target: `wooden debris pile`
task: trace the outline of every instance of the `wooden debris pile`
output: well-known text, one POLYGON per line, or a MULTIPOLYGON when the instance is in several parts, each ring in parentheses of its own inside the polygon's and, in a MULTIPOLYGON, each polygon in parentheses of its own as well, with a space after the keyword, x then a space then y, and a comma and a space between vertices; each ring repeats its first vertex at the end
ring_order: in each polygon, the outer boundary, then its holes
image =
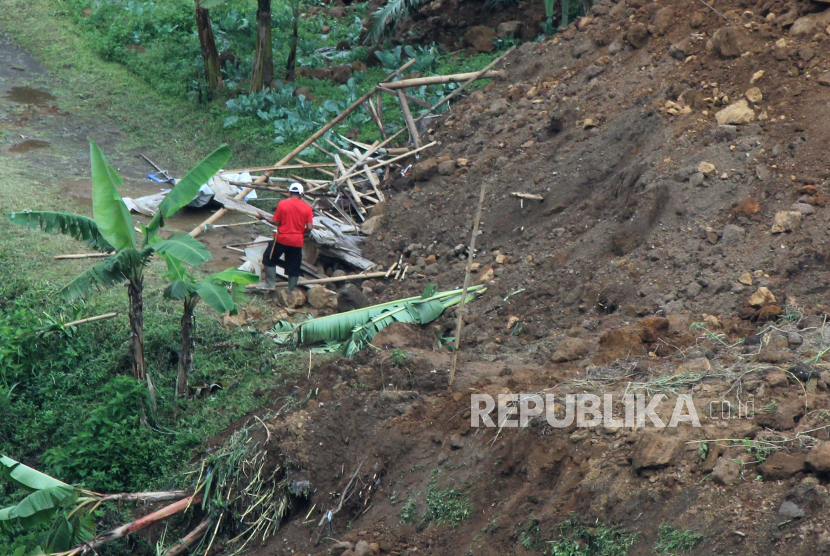
MULTIPOLYGON (((344 262, 346 267, 361 272, 369 270, 375 265, 361 256, 356 236, 363 231, 362 225, 368 220, 370 208, 385 201, 384 187, 394 172, 407 166, 407 159, 433 146, 435 142, 423 144, 418 124, 479 79, 499 76, 492 68, 511 53, 512 48, 479 72, 401 80, 403 72, 416 61, 410 60, 299 145, 273 166, 226 170, 215 176, 230 185, 244 188, 234 197, 218 195, 214 199, 224 206, 189 233, 195 238, 208 230, 229 210, 241 212, 259 220, 270 217, 242 200, 253 191, 264 190, 287 194, 288 185, 293 182, 302 182, 315 213, 314 229, 309 242, 314 249, 307 249, 305 270, 314 265, 314 259, 320 255, 336 258, 344 262), (332 129, 357 109, 365 109, 379 129, 382 140, 367 144, 335 134, 332 129), (408 88, 448 82, 463 82, 458 88, 432 105, 407 94, 408 88), (382 95, 391 95, 400 102, 406 125, 390 136, 384 122, 382 95), (324 162, 311 162, 301 157, 305 149, 313 149, 322 154, 324 162), (417 118, 413 117, 410 107, 411 101, 426 109, 417 118), (404 132, 408 134, 407 146, 392 146, 396 140, 402 141, 404 132), (237 175, 251 175, 252 183, 234 180, 237 175)), ((313 278, 324 278, 317 272, 307 272, 313 278)))

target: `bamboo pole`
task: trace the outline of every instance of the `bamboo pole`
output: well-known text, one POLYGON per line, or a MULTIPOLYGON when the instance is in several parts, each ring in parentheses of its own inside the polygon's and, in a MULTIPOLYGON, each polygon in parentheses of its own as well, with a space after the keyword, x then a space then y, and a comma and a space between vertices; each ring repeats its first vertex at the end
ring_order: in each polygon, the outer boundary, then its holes
POLYGON ((516 49, 515 45, 506 52, 489 64, 479 72, 476 73, 458 88, 435 104, 416 120, 416 122, 421 120, 431 113, 439 107, 447 102, 464 90, 484 75, 489 70, 504 59, 516 49))
MULTIPOLYGON (((395 162, 401 159, 406 158, 410 156, 433 146, 438 143, 434 141, 417 149, 411 150, 406 153, 393 158, 382 162, 372 167, 374 169, 386 166, 395 162)), ((342 177, 338 179, 350 178, 363 172, 361 171, 354 172, 342 177)))
POLYGON ((453 82, 465 81, 475 77, 476 79, 483 78, 492 78, 500 76, 501 72, 488 70, 484 73, 480 72, 474 72, 446 75, 424 77, 398 81, 394 82, 381 82, 378 87, 383 87, 389 89, 400 89, 412 87, 419 87, 424 85, 441 84, 453 82))
MULTIPOLYGON (((350 192, 352 196, 357 204, 357 208, 360 215, 366 212, 362 205, 361 197, 355 188, 353 183, 351 179, 347 177, 345 181, 350 192)), ((339 156, 335 155, 335 160, 341 172, 345 174, 346 173, 345 168, 339 156)))
POLYGON ((466 303, 466 299, 470 281, 472 264, 481 216, 484 202, 486 187, 486 181, 482 179, 481 182, 479 201, 474 222, 472 234, 468 251, 468 259, 465 272, 465 277, 462 292, 461 300, 457 310, 457 326, 449 380, 449 387, 452 388, 454 384, 457 366, 458 354, 460 347, 461 336, 464 320, 464 310, 466 303))
MULTIPOLYGON (((275 166, 280 166, 288 163, 327 132, 342 121, 353 111, 361 105, 376 92, 373 88, 372 90, 362 96, 327 124, 309 137, 279 161, 275 166)), ((223 207, 191 231, 190 235, 195 238, 202 234, 208 225, 212 224, 217 220, 227 213, 227 208, 223 207)), ((248 186, 234 198, 238 200, 243 199, 254 190, 248 186)), ((262 185, 269 178, 272 172, 266 172, 254 182, 262 185)))
POLYGON ((79 259, 90 258, 109 257, 115 253, 91 253, 89 254, 78 254, 62 255, 58 255, 54 256, 54 259, 58 260, 79 259))
MULTIPOLYGON (((408 101, 423 107, 426 108, 430 108, 431 106, 429 102, 417 98, 410 95, 406 94, 406 98, 408 101)), ((378 90, 384 93, 388 94, 392 96, 397 96, 397 91, 384 87, 378 86, 378 90)))
POLYGON ((416 148, 420 147, 420 138, 407 101, 404 89, 399 89, 397 92, 398 99, 401 106, 407 128, 412 142, 416 148))
POLYGON ((288 164, 277 166, 272 166, 248 168, 224 170, 220 173, 220 177, 227 174, 251 173, 258 172, 300 169, 310 169, 330 167, 334 167, 334 163, 306 163, 304 164, 288 164))
POLYGON ((118 316, 118 312, 109 313, 100 315, 86 318, 70 322, 63 325, 64 327, 75 326, 92 322, 113 318, 118 316))
POLYGON ((163 556, 178 556, 189 552, 189 547, 201 538, 210 525, 210 521, 207 519, 203 521, 194 529, 184 537, 175 542, 167 551, 163 553, 163 556))

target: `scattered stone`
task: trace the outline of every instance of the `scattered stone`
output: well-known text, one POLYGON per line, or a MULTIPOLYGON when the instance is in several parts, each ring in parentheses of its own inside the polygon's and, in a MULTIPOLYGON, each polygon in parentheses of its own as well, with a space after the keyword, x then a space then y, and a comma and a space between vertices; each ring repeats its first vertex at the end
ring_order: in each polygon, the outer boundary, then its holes
POLYGON ((791 331, 787 333, 787 337, 788 343, 790 348, 796 348, 803 344, 803 337, 799 333, 791 331))
POLYGON ((701 172, 696 172, 690 176, 689 181, 692 186, 695 187, 704 185, 705 179, 705 175, 701 172))
POLYGON ((743 239, 745 232, 743 228, 739 226, 733 224, 729 224, 724 227, 722 238, 723 245, 729 245, 740 242, 743 239))
POLYGON ((767 372, 764 378, 765 382, 772 388, 789 388, 789 382, 787 376, 783 371, 777 370, 772 370, 767 372))
POLYGON ((757 104, 763 100, 763 96, 759 88, 753 87, 746 91, 745 95, 748 101, 757 104))
POLYGON ((649 35, 647 27, 642 24, 634 24, 629 29, 626 35, 626 38, 633 47, 637 49, 642 48, 647 42, 649 35))
POLYGON ((452 175, 456 168, 456 160, 448 160, 439 163, 437 167, 437 171, 439 175, 447 176, 452 175))
POLYGON ((673 22, 675 15, 674 9, 670 7, 663 7, 656 12, 654 16, 652 25, 649 28, 649 32, 656 37, 665 34, 673 22))
POLYGON ((762 78, 765 74, 765 70, 760 70, 756 72, 755 72, 751 78, 750 80, 750 84, 754 84, 762 78))
POLYGON ((463 449, 464 445, 459 435, 456 434, 451 436, 449 443, 450 448, 454 450, 463 449))
POLYGON ((346 551, 352 551, 353 547, 352 543, 344 541, 334 544, 329 550, 329 554, 332 556, 341 556, 346 551))
POLYGON ((830 23, 830 9, 821 12, 813 13, 799 18, 793 23, 789 33, 792 36, 810 36, 825 29, 830 23))
POLYGON ((427 181, 435 175, 437 171, 438 164, 435 158, 429 158, 414 165, 412 171, 413 178, 417 181, 427 181))
POLYGON ((365 294, 352 283, 346 283, 337 293, 337 311, 344 312, 367 307, 371 304, 365 294))
POLYGON ((755 118, 755 112, 749 106, 747 100, 742 99, 717 112, 715 116, 717 123, 721 125, 732 124, 746 124, 752 122, 755 118))
POLYGON ((820 86, 821 85, 826 86, 830 86, 830 75, 826 74, 825 75, 821 75, 817 80, 820 86))
POLYGON ((753 281, 751 273, 747 272, 740 276, 739 281, 742 284, 749 286, 753 285, 753 281))
POLYGON ((736 26, 729 26, 717 30, 714 34, 711 40, 711 45, 714 52, 722 58, 734 58, 740 56, 749 49, 748 44, 748 38, 746 32, 743 28, 736 26))
POLYGON ((300 289, 296 289, 289 294, 287 289, 281 288, 276 291, 278 303, 283 307, 291 309, 303 306, 306 302, 306 296, 300 289))
POLYGON ((652 468, 653 469, 662 468, 671 464, 675 454, 681 445, 682 442, 680 438, 675 436, 665 436, 655 433, 645 433, 640 438, 637 443, 633 456, 632 463, 635 471, 652 468))
POLYGON ((508 36, 512 36, 518 38, 521 34, 524 27, 524 23, 520 21, 507 21, 499 24, 496 30, 496 34, 498 38, 504 38, 508 36))
POLYGON ((795 519, 804 517, 805 513, 803 509, 794 503, 790 501, 784 501, 781 505, 778 511, 779 515, 795 519))
POLYGON ((465 33, 464 38, 469 43, 479 52, 490 52, 495 49, 495 45, 493 41, 496 37, 496 33, 489 27, 480 25, 472 27, 465 33))
POLYGON ((560 343, 551 358, 554 363, 560 363, 582 359, 588 356, 593 347, 591 343, 582 339, 574 337, 567 337, 560 343))
POLYGON ((715 483, 726 486, 734 484, 740 480, 741 468, 737 463, 726 457, 722 456, 717 461, 711 475, 715 483))
POLYGON ((489 266, 484 266, 474 280, 476 284, 483 284, 493 280, 494 276, 494 272, 493 268, 489 266))
POLYGON ((771 454, 765 461, 760 464, 758 468, 761 474, 767 480, 786 480, 806 469, 806 454, 797 453, 791 454, 782 451, 771 454))
POLYGON ((326 288, 320 284, 316 284, 309 289, 307 295, 308 303, 314 308, 319 310, 325 308, 334 309, 337 307, 338 299, 337 293, 326 288))
POLYGON ((710 163, 705 161, 701 161, 697 168, 698 172, 707 175, 712 174, 717 169, 714 165, 710 163))
POLYGON ((822 442, 820 445, 814 446, 808 454, 806 462, 809 468, 819 473, 830 473, 830 442, 822 442))
POLYGON ((367 235, 372 235, 376 233, 380 228, 382 224, 383 216, 372 216, 362 223, 360 227, 362 232, 367 235))
POLYGON ((509 106, 507 100, 503 98, 499 98, 491 103, 488 109, 488 114, 493 116, 497 116, 503 114, 507 111, 509 106))
POLYGON ((761 286, 748 300, 748 305, 755 307, 762 307, 776 303, 776 299, 772 293, 767 287, 761 286))
POLYGON ((804 215, 811 215, 816 212, 815 207, 809 204, 799 202, 791 205, 790 209, 798 212, 804 215))
POLYGON ((790 210, 788 211, 780 211, 776 213, 771 231, 772 234, 794 231, 799 227, 803 215, 799 212, 790 210))
POLYGON ((500 253, 496 255, 495 259, 495 263, 498 264, 506 264, 507 260, 507 257, 503 254, 500 253))

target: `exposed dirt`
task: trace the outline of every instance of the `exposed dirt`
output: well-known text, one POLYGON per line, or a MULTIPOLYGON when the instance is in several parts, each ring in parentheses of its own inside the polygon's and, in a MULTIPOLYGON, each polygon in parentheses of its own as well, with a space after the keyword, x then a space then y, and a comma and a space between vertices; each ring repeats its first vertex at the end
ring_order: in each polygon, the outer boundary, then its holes
MULTIPOLYGON (((825 3, 722 1, 715 6, 729 21, 697 2, 601 1, 587 18, 546 41, 525 43, 506 63, 504 77, 457 105, 429 133, 442 145, 408 177, 394 180, 382 228, 366 244, 367 256, 387 266, 403 255, 413 266, 406 281, 363 284, 372 300, 390 300, 420 292, 428 282, 455 288, 464 280, 465 254, 480 183, 488 186, 475 280, 489 286, 486 296, 470 305, 456 390, 445 390, 449 354, 424 348, 424 337, 396 347, 409 355, 384 349, 316 366, 285 392, 266 392, 278 410, 287 395, 309 400, 299 410, 267 421, 275 460, 309 474, 310 500, 297 506, 278 535, 251 554, 327 554, 333 539, 374 543, 387 554, 532 554, 519 541, 533 522, 540 541, 556 538, 557 525, 574 512, 586 523, 614 523, 639 534, 630 554, 650 554, 661 523, 704 533, 695 554, 810 554, 830 552, 828 525, 830 454, 828 430, 830 375, 823 358, 830 342, 825 325, 828 247, 826 240, 830 98, 828 21, 809 30, 798 18, 828 8, 825 3), (537 418, 526 428, 471 428, 470 395, 507 393, 612 394, 639 392, 692 395, 703 426, 556 428, 537 418), (426 521, 428 493, 456 489, 473 510, 457 527, 426 521), (362 461, 358 490, 333 517, 331 529, 317 525, 362 461), (753 116, 744 123, 719 126, 714 114, 744 98, 753 116), (752 415, 725 419, 710 410, 724 401, 754 404, 752 415), (411 499, 417 519, 406 523, 402 511, 411 499), (519 200, 511 192, 542 195, 543 201, 519 200)), ((12 106, 4 99, 3 124, 52 145, 17 154, 7 152, 26 137, 9 137, 2 156, 23 156, 72 178, 65 193, 83 200, 84 158, 68 161, 51 154, 62 140, 84 152, 82 126, 47 100, 12 106), (75 125, 67 136, 44 132, 58 117, 75 125)), ((462 12, 451 26, 445 15, 415 21, 424 36, 454 43, 471 22, 462 12)), ((149 169, 122 156, 130 188, 158 187, 140 181, 149 169)), ((212 248, 247 234, 225 228, 203 236, 212 248)), ((0 95, 9 91, 10 62, 0 66, 0 95)), ((456 318, 451 311, 435 326, 449 335, 456 318)), ((173 226, 186 230, 202 217, 184 214, 173 226)), ((668 421, 675 404, 666 402, 657 413, 668 421)), ((103 143, 120 131, 95 128, 103 143)), ((26 58, 5 42, 0 53, 26 58)))

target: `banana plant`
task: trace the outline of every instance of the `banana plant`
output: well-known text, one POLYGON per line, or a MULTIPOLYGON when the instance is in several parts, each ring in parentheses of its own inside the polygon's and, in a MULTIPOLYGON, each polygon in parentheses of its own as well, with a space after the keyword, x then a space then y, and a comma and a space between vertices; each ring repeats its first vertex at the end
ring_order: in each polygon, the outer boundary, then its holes
MULTIPOLYGON (((29 530, 43 524, 52 523, 42 549, 39 545, 29 554, 45 554, 67 550, 82 542, 90 541, 94 536, 94 519, 91 513, 84 514, 81 509, 94 499, 90 493, 62 482, 5 456, 0 456, 0 476, 30 493, 15 505, 0 509, 0 530, 12 531, 19 528, 29 530)), ((15 556, 22 556, 26 551, 23 547, 15 552, 15 556)))
POLYGON ((194 199, 200 189, 230 158, 230 149, 224 145, 215 150, 186 174, 165 197, 151 221, 145 226, 141 225, 142 241, 137 240, 135 223, 117 188, 125 182, 106 158, 100 148, 90 139, 93 218, 68 213, 40 211, 21 211, 8 214, 8 219, 17 224, 47 232, 59 232, 84 242, 100 252, 111 253, 110 257, 86 270, 58 292, 65 301, 87 296, 100 287, 110 287, 126 281, 129 300, 130 346, 132 373, 137 380, 147 382, 152 402, 155 407, 154 388, 145 368, 143 310, 144 269, 154 254, 173 257, 193 266, 199 266, 211 258, 209 251, 198 241, 186 233, 174 234, 167 238, 161 238, 158 234, 167 219, 194 199))
POLYGON ((196 280, 192 274, 188 272, 183 262, 169 254, 162 255, 168 266, 168 272, 166 276, 171 282, 164 292, 164 298, 183 301, 183 312, 181 322, 181 338, 175 395, 177 397, 187 392, 188 378, 193 368, 193 353, 195 349, 195 338, 193 333, 195 326, 195 308, 199 300, 204 300, 206 304, 218 312, 235 314, 239 308, 237 304, 243 298, 245 285, 256 283, 260 278, 255 274, 234 269, 227 269, 211 275, 200 281, 196 280))

